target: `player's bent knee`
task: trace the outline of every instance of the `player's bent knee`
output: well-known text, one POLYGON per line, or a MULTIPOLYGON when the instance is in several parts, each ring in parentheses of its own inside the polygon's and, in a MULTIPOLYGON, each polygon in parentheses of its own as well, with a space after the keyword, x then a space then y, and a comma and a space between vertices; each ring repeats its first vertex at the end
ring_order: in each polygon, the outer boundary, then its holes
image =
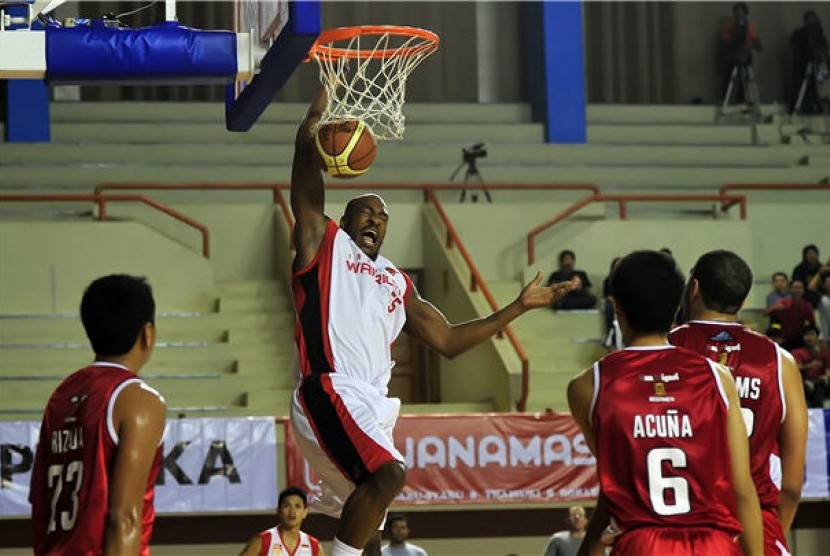
POLYGON ((400 462, 395 461, 386 463, 380 466, 374 475, 375 482, 381 489, 395 495, 401 491, 405 485, 406 477, 406 470, 404 465, 400 462))

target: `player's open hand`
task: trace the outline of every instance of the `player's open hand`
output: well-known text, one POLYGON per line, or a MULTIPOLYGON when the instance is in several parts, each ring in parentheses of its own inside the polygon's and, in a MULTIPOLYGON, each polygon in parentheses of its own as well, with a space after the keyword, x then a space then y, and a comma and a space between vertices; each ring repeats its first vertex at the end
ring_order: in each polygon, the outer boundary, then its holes
POLYGON ((550 306, 553 303, 562 299, 571 291, 579 288, 580 284, 578 277, 566 282, 557 283, 550 286, 541 286, 543 275, 541 271, 538 271, 534 279, 523 288, 518 299, 521 305, 525 309, 531 309, 550 306))

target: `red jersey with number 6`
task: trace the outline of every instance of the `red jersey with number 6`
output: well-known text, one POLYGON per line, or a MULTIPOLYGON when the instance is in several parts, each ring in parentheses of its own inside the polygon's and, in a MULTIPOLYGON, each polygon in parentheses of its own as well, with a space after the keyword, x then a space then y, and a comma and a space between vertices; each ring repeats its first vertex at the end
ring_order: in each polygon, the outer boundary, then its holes
POLYGON ((777 508, 780 490, 776 483, 781 475, 778 440, 778 433, 785 416, 785 405, 783 392, 780 348, 771 340, 752 331, 737 323, 701 321, 693 321, 674 329, 668 338, 672 344, 692 350, 728 367, 734 376, 745 422, 749 435, 751 472, 758 494, 761 507, 767 509, 777 508))
MULTIPOLYGON (((116 397, 128 385, 138 383, 149 389, 134 373, 120 365, 99 362, 76 372, 65 379, 52 394, 45 410, 35 457, 29 498, 32 505, 32 522, 35 554, 64 554, 95 555, 103 553, 110 479, 118 442, 118 433, 113 426, 112 413, 116 397)), ((153 505, 154 485, 160 466, 162 451, 158 448, 145 490, 142 520, 142 555, 150 554, 148 547, 155 515, 153 505)))
POLYGON ((609 511, 623 531, 641 527, 699 527, 717 529, 732 535, 739 534, 741 527, 735 516, 735 502, 726 429, 728 402, 715 364, 694 352, 669 346, 627 348, 604 357, 594 364, 594 393, 590 415, 596 436, 598 476, 609 511))

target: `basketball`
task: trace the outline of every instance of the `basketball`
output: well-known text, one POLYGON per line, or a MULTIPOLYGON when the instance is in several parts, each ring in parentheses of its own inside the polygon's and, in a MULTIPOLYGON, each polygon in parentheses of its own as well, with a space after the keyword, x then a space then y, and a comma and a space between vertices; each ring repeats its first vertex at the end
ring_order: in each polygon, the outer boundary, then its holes
POLYGON ((376 153, 376 141, 370 128, 361 120, 347 120, 326 124, 320 127, 315 138, 315 143, 325 169, 329 175, 339 178, 349 178, 361 175, 367 171, 375 159, 376 153))

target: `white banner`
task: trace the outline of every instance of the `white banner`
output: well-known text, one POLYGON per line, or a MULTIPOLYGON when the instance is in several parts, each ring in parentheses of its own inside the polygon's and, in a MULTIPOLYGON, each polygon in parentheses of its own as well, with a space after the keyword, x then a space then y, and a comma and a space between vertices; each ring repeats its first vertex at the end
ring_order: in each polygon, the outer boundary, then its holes
POLYGON ((809 409, 809 420, 805 472, 805 482, 802 489, 802 497, 806 499, 811 498, 825 498, 830 497, 830 462, 828 462, 830 451, 830 410, 824 409, 809 409))
MULTIPOLYGON (((162 466, 157 480, 155 506, 158 513, 242 511, 276 509, 277 499, 276 429, 274 419, 269 417, 217 418, 168 420, 165 428, 162 466)), ((40 422, 0 422, 0 465, 2 473, 2 487, 0 491, 0 516, 30 516, 28 495, 33 457, 38 438, 40 422)))

